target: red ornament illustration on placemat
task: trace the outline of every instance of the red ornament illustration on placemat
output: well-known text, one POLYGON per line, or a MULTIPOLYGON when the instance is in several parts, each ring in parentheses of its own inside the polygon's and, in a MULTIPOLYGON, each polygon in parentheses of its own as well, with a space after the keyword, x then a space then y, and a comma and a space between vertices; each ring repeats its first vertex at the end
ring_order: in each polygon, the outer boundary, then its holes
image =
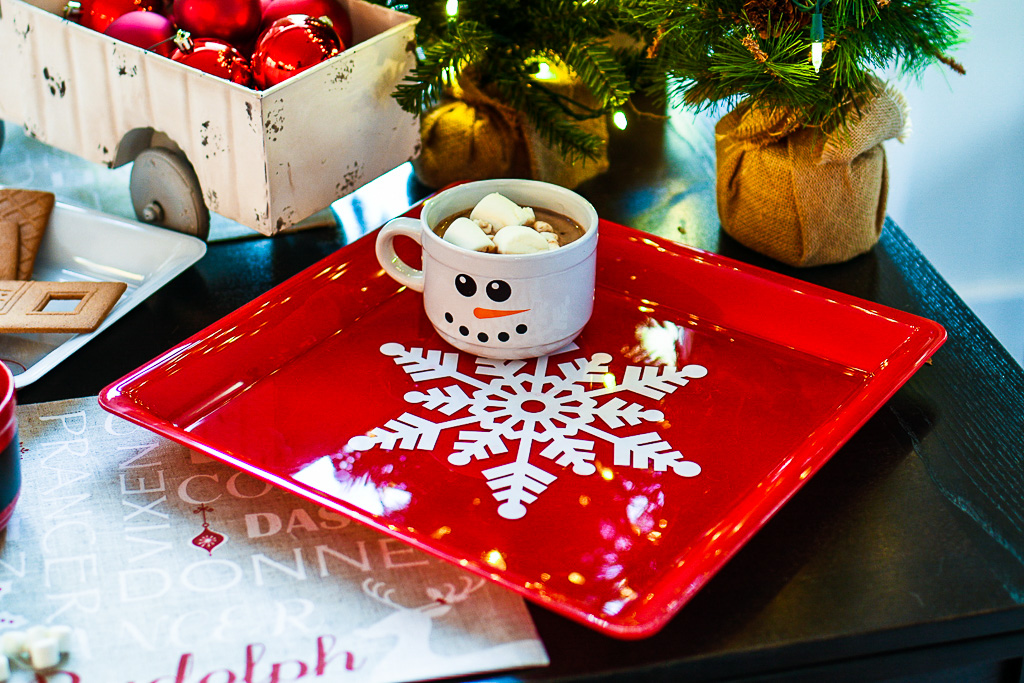
POLYGON ((192 541, 193 545, 206 551, 211 555, 214 548, 215 548, 225 541, 225 536, 217 532, 211 530, 207 517, 207 512, 211 512, 214 510, 205 504, 202 504, 192 512, 196 514, 202 514, 202 521, 203 531, 198 534, 192 541))
POLYGON ((348 446, 358 452, 376 447, 431 451, 444 430, 458 429, 458 439, 446 461, 458 467, 512 453, 512 460, 482 471, 495 500, 499 501, 498 514, 507 520, 524 518, 528 508, 558 477, 531 462, 534 444, 545 444, 538 455, 583 477, 595 474, 595 439, 613 446, 613 465, 662 472, 671 469, 677 476, 694 477, 702 471, 700 465, 687 459, 655 431, 620 436, 610 431, 621 427, 660 422, 665 417, 661 411, 615 397, 600 403, 600 398, 624 392, 658 400, 708 373, 704 366, 692 364, 680 368, 628 365, 619 379, 609 373, 610 353, 596 353, 557 364, 558 374, 548 374, 550 358, 579 350, 574 344, 558 353, 530 361, 475 358, 476 369, 472 376, 458 370, 460 353, 405 347, 398 343, 386 343, 379 348, 417 382, 449 378, 456 383, 405 394, 405 400, 451 417, 463 411, 468 413, 438 423, 407 412, 363 436, 352 437, 348 446))

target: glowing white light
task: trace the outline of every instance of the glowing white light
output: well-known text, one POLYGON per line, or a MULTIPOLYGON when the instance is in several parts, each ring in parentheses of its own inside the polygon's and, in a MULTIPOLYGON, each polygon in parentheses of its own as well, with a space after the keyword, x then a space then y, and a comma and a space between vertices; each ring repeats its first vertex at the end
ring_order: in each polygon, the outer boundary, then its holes
POLYGON ((447 0, 445 8, 446 13, 449 17, 453 17, 457 16, 458 12, 458 0, 447 0))
POLYGON ((816 73, 819 72, 822 61, 822 42, 813 42, 811 45, 811 59, 816 73))
POLYGON ((556 74, 551 69, 549 63, 540 60, 537 64, 538 70, 533 77, 539 80, 552 80, 556 78, 556 74))
POLYGON ((626 130, 628 123, 627 118, 624 112, 620 111, 615 111, 612 116, 612 122, 615 127, 620 130, 626 130))

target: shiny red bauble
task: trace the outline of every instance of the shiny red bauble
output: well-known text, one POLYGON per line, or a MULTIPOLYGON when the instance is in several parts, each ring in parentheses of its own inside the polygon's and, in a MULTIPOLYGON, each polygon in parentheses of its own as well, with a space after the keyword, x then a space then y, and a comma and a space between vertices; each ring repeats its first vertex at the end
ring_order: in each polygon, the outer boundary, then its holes
POLYGON ((304 15, 290 15, 274 21, 258 38, 251 63, 254 80, 257 88, 266 89, 340 53, 342 49, 341 43, 336 33, 326 22, 304 15))
POLYGON ((173 23, 169 18, 155 12, 147 11, 133 11, 116 18, 103 33, 111 37, 145 49, 149 49, 165 57, 170 57, 175 49, 175 45, 171 40, 175 34, 173 23))
POLYGON ((114 20, 123 15, 135 11, 156 11, 156 0, 75 0, 66 4, 64 12, 66 17, 86 27, 99 32, 104 32, 114 20))
POLYGON ((260 0, 175 0, 173 7, 173 19, 177 26, 195 36, 218 38, 236 44, 241 44, 252 38, 259 30, 261 19, 261 11, 260 0))
POLYGON ((346 10, 335 0, 264 0, 263 7, 262 29, 265 30, 276 20, 286 16, 295 14, 316 17, 327 17, 341 40, 343 50, 352 45, 352 26, 350 18, 346 10))
POLYGON ((194 38, 192 42, 192 48, 188 50, 176 49, 171 56, 172 59, 215 76, 246 86, 251 85, 252 75, 248 60, 233 46, 222 40, 215 38, 194 38))

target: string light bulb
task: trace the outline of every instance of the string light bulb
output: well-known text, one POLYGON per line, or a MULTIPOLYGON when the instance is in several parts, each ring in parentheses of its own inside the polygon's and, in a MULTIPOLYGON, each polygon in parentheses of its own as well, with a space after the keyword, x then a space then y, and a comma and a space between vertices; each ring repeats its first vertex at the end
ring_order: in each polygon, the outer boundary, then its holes
POLYGON ((533 77, 539 80, 554 80, 556 76, 549 63, 543 60, 539 60, 536 62, 537 70, 533 75, 533 77))
POLYGON ((816 73, 820 71, 822 61, 823 43, 824 39, 823 18, 819 9, 812 15, 811 28, 811 58, 812 64, 816 73))
POLYGON ((811 61, 816 73, 819 73, 823 58, 824 27, 823 22, 823 9, 828 0, 814 0, 813 4, 800 2, 799 0, 793 0, 793 4, 802 11, 811 13, 810 42, 811 40, 811 61))

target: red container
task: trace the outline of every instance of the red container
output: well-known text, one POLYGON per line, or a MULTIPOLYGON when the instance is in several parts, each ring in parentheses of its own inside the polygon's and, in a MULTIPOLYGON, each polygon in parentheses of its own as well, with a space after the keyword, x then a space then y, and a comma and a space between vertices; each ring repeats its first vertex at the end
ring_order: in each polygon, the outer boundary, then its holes
POLYGON ((17 425, 14 381, 10 371, 4 364, 0 362, 0 530, 4 529, 12 515, 19 493, 21 484, 19 442, 17 436, 17 425))

